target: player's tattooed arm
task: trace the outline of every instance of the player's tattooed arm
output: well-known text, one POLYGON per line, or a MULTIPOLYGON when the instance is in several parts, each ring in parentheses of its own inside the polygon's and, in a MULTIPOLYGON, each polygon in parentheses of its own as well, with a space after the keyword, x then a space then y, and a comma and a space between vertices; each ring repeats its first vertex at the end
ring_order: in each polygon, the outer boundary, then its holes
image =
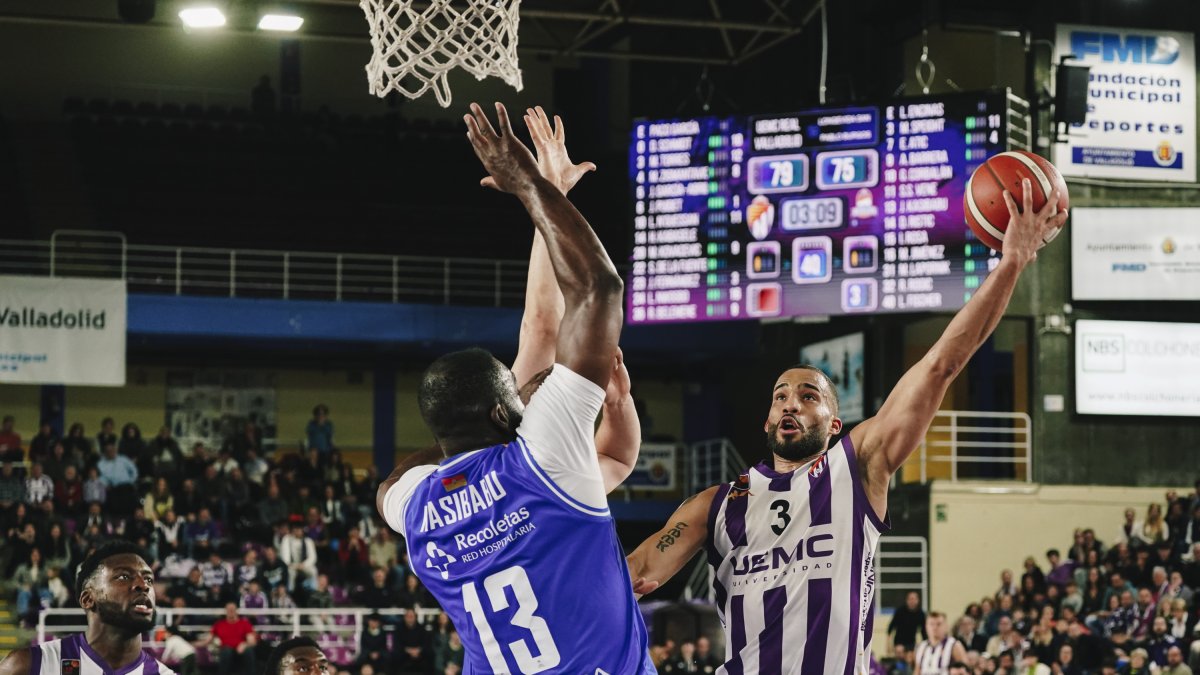
POLYGON ((30 672, 32 664, 32 656, 29 649, 13 649, 0 663, 0 675, 38 675, 30 672))
POLYGON ((857 426, 849 434, 858 453, 868 498, 880 517, 886 512, 887 487, 891 477, 921 443, 950 385, 973 355, 996 328, 1007 307, 1021 272, 1034 259, 1046 232, 1065 223, 1067 212, 1057 210, 1058 194, 1052 194, 1043 211, 1034 212, 1031 200, 1031 185, 1024 185, 1025 202, 1023 209, 1018 209, 1009 192, 1004 193, 1010 216, 1005 239, 1005 255, 971 299, 955 316, 941 337, 924 357, 900 379, 876 415, 857 426))
POLYGON ((651 592, 670 579, 701 550, 707 537, 708 515, 719 486, 714 486, 684 501, 661 530, 647 539, 627 557, 634 593, 639 596, 651 592))
MULTIPOLYGON (((377 511, 382 517, 384 508, 384 499, 388 491, 407 471, 418 466, 437 464, 446 457, 440 448, 435 446, 411 453, 396 465, 391 474, 382 481, 377 491, 377 511)), ((1 672, 0 675, 7 675, 1 672)))

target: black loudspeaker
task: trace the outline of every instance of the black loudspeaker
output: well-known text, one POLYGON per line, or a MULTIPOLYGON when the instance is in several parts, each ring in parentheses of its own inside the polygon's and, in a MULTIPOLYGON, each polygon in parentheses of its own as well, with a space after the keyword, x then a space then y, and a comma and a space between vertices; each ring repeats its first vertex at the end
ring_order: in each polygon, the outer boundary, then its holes
POLYGON ((1060 64, 1057 69, 1055 100, 1055 121, 1060 123, 1075 124, 1082 124, 1085 120, 1088 105, 1087 98, 1090 68, 1085 66, 1077 66, 1060 64))
POLYGON ((146 23, 154 18, 156 10, 156 0, 118 0, 117 4, 119 16, 125 21, 133 23, 146 23))

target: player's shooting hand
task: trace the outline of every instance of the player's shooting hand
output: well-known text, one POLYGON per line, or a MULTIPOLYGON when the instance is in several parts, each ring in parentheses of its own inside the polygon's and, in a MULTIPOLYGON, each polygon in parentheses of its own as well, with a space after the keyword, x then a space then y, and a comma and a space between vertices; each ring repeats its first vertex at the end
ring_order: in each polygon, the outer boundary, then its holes
POLYGON ((475 103, 471 104, 471 114, 463 116, 468 128, 467 135, 477 156, 490 175, 481 181, 482 185, 513 194, 519 194, 532 188, 540 177, 538 166, 530 151, 513 133, 506 108, 497 101, 496 105, 499 133, 493 126, 481 107, 475 103))
POLYGON ((1057 230, 1065 224, 1068 214, 1066 209, 1058 210, 1059 194, 1056 188, 1052 191, 1048 200, 1040 211, 1034 211, 1032 201, 1032 185, 1027 177, 1022 183, 1023 201, 1022 207, 1018 208, 1010 192, 1004 191, 1003 196, 1010 215, 1008 226, 1004 236, 1003 253, 1005 258, 1011 258, 1023 265, 1036 259, 1037 251, 1057 234, 1057 230))
POLYGON ((569 156, 565 142, 565 128, 561 118, 555 115, 553 127, 549 118, 541 106, 526 110, 524 119, 537 152, 537 161, 542 175, 556 185, 565 195, 586 173, 596 170, 596 165, 590 161, 574 165, 569 156))
POLYGON ((623 352, 618 348, 614 361, 614 368, 606 388, 605 405, 614 405, 620 403, 631 393, 631 382, 629 373, 623 362, 623 352))

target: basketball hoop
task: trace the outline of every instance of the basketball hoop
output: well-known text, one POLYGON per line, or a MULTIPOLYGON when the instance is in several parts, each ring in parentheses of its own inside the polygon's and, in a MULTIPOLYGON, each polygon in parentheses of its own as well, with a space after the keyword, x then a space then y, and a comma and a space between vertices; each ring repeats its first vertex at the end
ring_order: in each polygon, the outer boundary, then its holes
POLYGON ((451 102, 451 93, 447 78, 448 72, 455 68, 462 68, 480 80, 490 76, 499 77, 519 91, 523 87, 517 53, 520 0, 365 0, 359 0, 369 24, 374 55, 366 67, 370 92, 382 98, 394 90, 409 98, 417 98, 432 88, 440 105, 447 108, 451 102))

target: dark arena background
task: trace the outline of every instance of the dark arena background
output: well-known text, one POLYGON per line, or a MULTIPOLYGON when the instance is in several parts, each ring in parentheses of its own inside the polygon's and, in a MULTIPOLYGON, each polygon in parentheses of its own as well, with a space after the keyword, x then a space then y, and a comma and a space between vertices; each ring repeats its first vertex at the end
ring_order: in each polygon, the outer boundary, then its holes
MULTIPOLYGON (((0 561, 8 580, 0 597, 0 652, 22 649, 84 629, 72 581, 85 554, 113 537, 141 543, 156 574, 158 617, 143 646, 179 672, 261 671, 272 646, 293 635, 313 636, 339 672, 458 673, 464 660, 459 638, 375 505, 376 489, 397 463, 434 443, 416 404, 422 372, 440 354, 480 345, 509 365, 517 353, 534 227, 518 199, 478 185, 485 175, 462 122, 470 102, 505 102, 527 144, 519 113, 536 104, 564 120, 572 160, 597 164, 569 194, 622 274, 626 315, 620 342, 642 431, 638 465, 608 501, 625 552, 656 534, 684 499, 771 457, 762 432, 777 375, 795 362, 816 364, 837 388, 845 430, 878 413, 901 376, 924 357, 1001 260, 964 223, 968 178, 995 153, 1027 150, 1055 163, 1071 192, 1066 230, 1024 271, 1002 320, 953 381, 920 445, 890 480, 888 530, 874 559, 873 668, 895 674, 948 670, 912 662, 927 614, 941 612, 971 674, 1186 673, 1200 665, 1200 245, 1195 43, 1200 4, 1189 0, 814 0, 524 0, 518 8, 522 89, 450 70, 451 101, 369 93, 365 67, 374 52, 363 10, 355 0, 0 0, 0 522, 0 561), (255 625, 257 659, 207 637, 230 601, 255 625), (295 31, 259 27, 265 13, 304 19, 295 31), (220 11, 220 26, 184 25, 190 9, 220 11)), ((728 653, 707 559, 701 554, 640 603, 658 672, 718 672, 728 653)), ((784 627, 785 648, 806 638, 784 627)))

